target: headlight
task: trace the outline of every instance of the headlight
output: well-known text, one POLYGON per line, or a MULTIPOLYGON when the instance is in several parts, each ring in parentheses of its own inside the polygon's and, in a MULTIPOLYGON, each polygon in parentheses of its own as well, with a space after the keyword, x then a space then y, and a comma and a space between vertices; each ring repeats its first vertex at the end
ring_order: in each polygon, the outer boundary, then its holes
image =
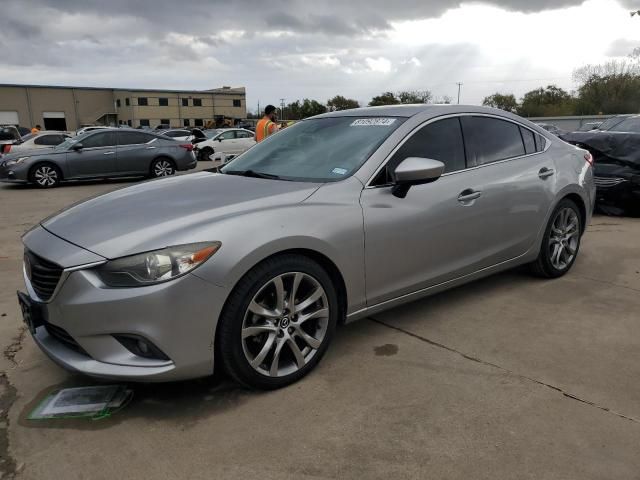
POLYGON ((9 160, 4 164, 7 166, 9 166, 22 163, 24 161, 30 158, 29 156, 24 156, 26 157, 21 157, 15 160, 9 160))
POLYGON ((191 271, 204 262, 220 249, 221 242, 206 242, 175 246, 155 251, 134 255, 113 260, 96 268, 95 271, 104 283, 110 287, 139 287, 164 282, 181 276, 191 271))

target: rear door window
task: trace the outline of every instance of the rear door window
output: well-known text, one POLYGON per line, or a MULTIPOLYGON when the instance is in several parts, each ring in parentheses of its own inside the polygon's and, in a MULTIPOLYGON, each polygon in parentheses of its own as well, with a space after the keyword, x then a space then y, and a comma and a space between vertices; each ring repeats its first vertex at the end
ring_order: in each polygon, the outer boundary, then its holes
POLYGON ((144 144, 148 142, 155 137, 151 135, 141 132, 130 132, 117 132, 118 145, 122 146, 129 145, 144 144))
POLYGON ((469 166, 477 166, 515 157, 525 154, 524 143, 517 124, 508 121, 490 117, 472 116, 461 117, 469 166))

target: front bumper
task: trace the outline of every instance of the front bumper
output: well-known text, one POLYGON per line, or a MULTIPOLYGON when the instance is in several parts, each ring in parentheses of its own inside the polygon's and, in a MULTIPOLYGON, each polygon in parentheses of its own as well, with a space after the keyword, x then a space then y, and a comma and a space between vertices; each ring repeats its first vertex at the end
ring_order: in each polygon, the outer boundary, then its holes
MULTIPOLYGON (((97 377, 134 381, 170 381, 207 376, 213 373, 213 349, 217 320, 227 295, 226 290, 190 274, 162 284, 135 288, 107 288, 92 270, 76 266, 66 268, 52 298, 41 306, 45 310, 46 324, 36 328, 33 337, 38 346, 53 360, 66 369, 97 377), (152 359, 136 355, 114 338, 114 334, 136 335, 150 341, 166 355, 169 359, 152 359)), ((40 301, 25 272, 25 283, 29 297, 34 301, 40 301)), ((36 254, 50 261, 56 261, 40 249, 36 254)), ((29 249, 29 242, 24 242, 29 249)))
POLYGON ((17 183, 27 183, 27 174, 24 170, 24 167, 20 164, 7 165, 7 161, 0 160, 0 181, 4 182, 17 183))

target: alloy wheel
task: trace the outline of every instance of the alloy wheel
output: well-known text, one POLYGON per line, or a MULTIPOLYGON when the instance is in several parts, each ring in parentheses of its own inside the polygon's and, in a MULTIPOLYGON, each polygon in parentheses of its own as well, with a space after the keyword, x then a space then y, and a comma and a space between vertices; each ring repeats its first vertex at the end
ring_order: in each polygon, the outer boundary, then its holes
POLYGON ((559 270, 564 270, 570 265, 574 258, 578 248, 580 235, 579 228, 579 221, 577 213, 571 208, 563 208, 557 212, 552 224, 550 233, 549 246, 550 261, 553 267, 559 270))
POLYGON ((56 170, 52 167, 46 166, 40 166, 35 170, 34 175, 35 180, 40 186, 45 187, 50 187, 55 185, 58 181, 58 174, 56 170))
POLYGON ((154 169, 154 173, 156 177, 160 177, 169 176, 173 174, 173 167, 169 161, 165 160, 160 160, 155 163, 154 169))
POLYGON ((289 375, 301 369, 316 355, 326 335, 329 323, 329 304, 325 290, 317 280, 308 274, 300 272, 289 272, 277 276, 265 283, 252 298, 244 316, 241 333, 243 351, 246 359, 253 369, 263 375, 271 377, 281 377, 289 375))

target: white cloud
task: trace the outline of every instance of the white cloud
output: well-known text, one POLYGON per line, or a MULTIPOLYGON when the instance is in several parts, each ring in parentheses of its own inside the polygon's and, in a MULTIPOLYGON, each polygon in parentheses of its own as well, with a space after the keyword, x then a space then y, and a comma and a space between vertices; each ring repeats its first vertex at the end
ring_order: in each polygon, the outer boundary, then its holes
POLYGON ((370 71, 382 73, 389 73, 392 68, 392 64, 390 60, 386 58, 382 57, 372 58, 368 56, 365 60, 365 63, 370 71))

